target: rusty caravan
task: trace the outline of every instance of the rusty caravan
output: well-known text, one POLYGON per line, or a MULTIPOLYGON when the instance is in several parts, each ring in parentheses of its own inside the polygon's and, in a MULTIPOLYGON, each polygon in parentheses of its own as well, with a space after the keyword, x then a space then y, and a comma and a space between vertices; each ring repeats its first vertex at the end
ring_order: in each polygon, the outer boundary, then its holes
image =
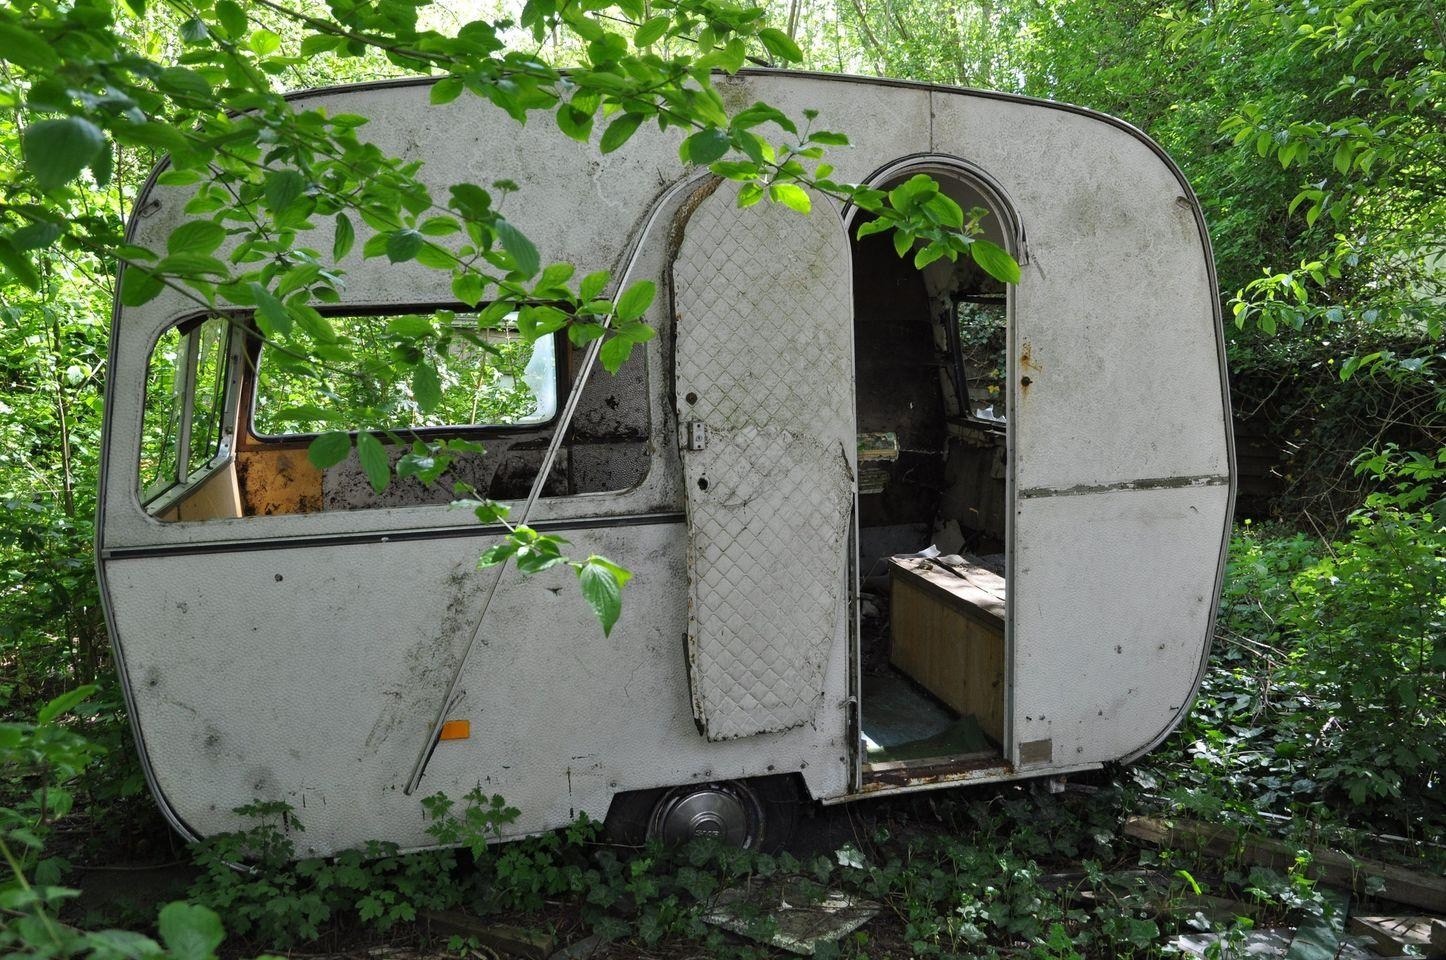
MULTIPOLYGON (((308 91, 299 102, 369 118, 359 134, 390 153, 419 159, 435 192, 457 182, 518 181, 507 212, 548 258, 658 286, 648 320, 660 333, 610 376, 561 335, 526 344, 505 327, 495 332, 487 374, 466 349, 446 357, 449 395, 429 420, 401 421, 426 436, 475 438, 485 446, 432 488, 404 479, 375 494, 355 458, 321 471, 306 458, 309 436, 278 410, 327 402, 250 335, 244 314, 203 314, 174 291, 114 313, 97 557, 111 634, 151 791, 178 831, 195 838, 245 826, 236 808, 260 800, 288 802, 304 824, 297 852, 322 855, 380 840, 427 846, 421 797, 483 788, 522 810, 507 836, 553 829, 584 813, 633 838, 719 835, 745 846, 776 842, 800 804, 1067 774, 1134 759, 1158 744, 1189 710, 1206 660, 1235 488, 1224 357, 1212 259, 1198 203, 1176 166, 1137 129, 1087 110, 992 93, 830 76, 757 71, 718 81, 732 108, 762 100, 853 138, 830 154, 839 178, 886 187, 927 172, 1023 267, 1018 285, 1002 286, 965 259, 915 269, 882 234, 856 239, 861 214, 818 197, 808 217, 774 204, 738 209, 735 185, 679 163, 676 133, 645 129, 613 154, 574 144, 545 122, 520 127, 480 100, 429 107, 425 81, 308 91), (519 506, 531 499, 530 524, 632 569, 621 621, 605 637, 565 569, 527 577, 475 568, 500 531, 449 505, 456 480, 519 506)), ((446 272, 351 256, 341 303, 323 305, 332 323, 374 332, 410 313, 455 307, 446 272)), ((129 225, 133 242, 161 248, 194 189, 151 180, 129 225)), ((331 250, 329 219, 305 236, 308 247, 331 250)))

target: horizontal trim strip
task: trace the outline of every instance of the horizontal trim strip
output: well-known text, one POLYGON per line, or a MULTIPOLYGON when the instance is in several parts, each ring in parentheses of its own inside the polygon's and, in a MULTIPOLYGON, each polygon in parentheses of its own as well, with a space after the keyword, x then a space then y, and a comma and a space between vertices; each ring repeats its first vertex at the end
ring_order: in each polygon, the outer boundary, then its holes
MULTIPOLYGON (((503 535, 508 529, 499 523, 473 526, 302 537, 223 541, 181 544, 165 544, 107 549, 101 552, 101 560, 116 560, 143 557, 200 555, 314 547, 465 538, 476 538, 503 535)), ((683 512, 662 512, 658 513, 603 517, 533 521, 529 526, 541 532, 552 532, 637 526, 682 524, 687 519, 683 512)))
POLYGON ((1064 488, 1032 488, 1020 490, 1017 495, 1021 499, 1034 499, 1052 497, 1086 495, 1111 492, 1143 490, 1177 489, 1194 487, 1227 486, 1231 483, 1231 477, 1226 475, 1203 475, 1140 479, 1099 485, 1082 484, 1064 488))

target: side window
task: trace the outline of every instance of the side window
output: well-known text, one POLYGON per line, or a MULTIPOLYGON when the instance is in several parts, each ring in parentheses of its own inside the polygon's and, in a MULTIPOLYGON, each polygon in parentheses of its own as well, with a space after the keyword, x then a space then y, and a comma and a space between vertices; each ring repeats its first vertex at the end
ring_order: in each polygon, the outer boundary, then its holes
POLYGON ((379 428, 396 431, 534 426, 549 423, 558 411, 558 368, 555 337, 547 335, 529 344, 521 337, 512 318, 497 329, 479 332, 473 319, 459 315, 453 325, 427 347, 429 366, 436 370, 437 399, 425 412, 417 399, 418 384, 404 364, 395 362, 417 347, 407 331, 413 324, 429 322, 416 316, 372 317, 332 317, 331 323, 351 346, 351 355, 334 376, 315 377, 284 352, 263 344, 259 351, 251 417, 252 434, 263 439, 294 438, 336 428, 336 417, 365 411, 379 428))
POLYGON ((967 390, 968 407, 967 414, 974 419, 1003 425, 1007 420, 1007 313, 1003 296, 980 295, 976 297, 961 298, 957 305, 957 316, 963 369, 961 373, 967 390))
POLYGON ((183 519, 174 507, 230 460, 232 425, 228 420, 231 372, 230 323, 221 317, 191 319, 163 332, 148 362, 138 481, 141 498, 148 512, 163 519, 183 519))

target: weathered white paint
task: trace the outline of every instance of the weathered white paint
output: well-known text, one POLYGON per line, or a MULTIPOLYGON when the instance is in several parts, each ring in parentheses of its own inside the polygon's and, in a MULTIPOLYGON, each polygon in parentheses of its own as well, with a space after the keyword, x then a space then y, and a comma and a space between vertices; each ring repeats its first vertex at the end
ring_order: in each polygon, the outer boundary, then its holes
MULTIPOLYGON (((1014 293, 1011 576, 1012 757, 1022 741, 1051 740, 1053 761, 1001 777, 1074 769, 1139 752, 1167 730, 1192 695, 1208 635, 1233 487, 1208 249, 1193 200, 1167 161, 1137 134, 1100 117, 992 94, 763 72, 720 81, 731 106, 765 100, 792 114, 819 109, 818 127, 849 131, 855 145, 830 151, 839 179, 863 180, 914 155, 962 159, 998 182, 1028 240, 1023 279, 1014 293)), ((145 363, 157 335, 192 308, 169 292, 143 308, 118 310, 112 345, 98 542, 104 599, 143 754, 164 807, 188 830, 203 835, 240 825, 231 808, 258 799, 288 799, 307 828, 300 841, 321 854, 375 839, 426 844, 420 805, 400 790, 475 604, 474 556, 487 544, 466 513, 425 506, 164 524, 142 511, 135 490, 145 363)), ((630 491, 540 500, 533 519, 635 570, 622 622, 603 639, 564 571, 504 582, 465 676, 459 714, 473 720, 473 738, 439 745, 419 792, 460 794, 479 782, 524 810, 517 833, 558 826, 579 810, 600 817, 615 790, 800 770, 815 798, 848 795, 846 617, 831 635, 816 714, 788 731, 712 743, 696 729, 686 676, 687 540, 677 418, 670 404, 669 296, 660 296, 648 318, 664 335, 646 346, 652 470, 630 491), (598 529, 618 517, 635 525, 598 529)), ((321 92, 304 101, 374 118, 360 133, 386 150, 427 158, 422 175, 440 195, 454 182, 512 178, 528 188, 507 209, 549 259, 574 261, 582 272, 619 265, 658 195, 686 174, 676 157, 677 134, 646 127, 613 155, 579 149, 544 119, 519 128, 492 107, 469 99, 429 108, 425 84, 321 92)), ((415 266, 379 269, 351 255, 346 300, 352 306, 448 302, 447 277, 415 266)), ((187 190, 153 186, 140 201, 135 240, 155 246, 178 221, 187 190)), ((641 249, 635 276, 668 289, 671 248, 662 235, 641 249)), ((307 242, 329 250, 327 225, 307 242)))

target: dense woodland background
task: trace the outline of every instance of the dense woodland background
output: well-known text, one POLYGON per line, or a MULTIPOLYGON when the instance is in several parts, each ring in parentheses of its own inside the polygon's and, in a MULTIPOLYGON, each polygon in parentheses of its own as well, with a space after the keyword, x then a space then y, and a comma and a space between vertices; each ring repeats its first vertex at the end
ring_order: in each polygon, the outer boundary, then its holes
MULTIPOLYGON (((871 955, 994 951, 1043 957, 1157 955, 1169 933, 1196 920, 1132 906, 1117 874, 1148 859, 1194 896, 1200 884, 1260 904, 1259 919, 1322 908, 1304 866, 1268 874, 1131 848, 1117 832, 1124 812, 1163 808, 1394 857, 1440 875, 1446 807, 1441 751, 1446 748, 1446 392, 1441 381, 1446 300, 1446 21, 1434 0, 1057 0, 790 0, 739 28, 750 56, 804 68, 992 88, 1081 104, 1125 118, 1155 138, 1179 163, 1200 196, 1212 234, 1227 325, 1242 486, 1212 670, 1191 719, 1159 751, 1086 802, 1007 792, 877 810, 849 856, 759 861, 705 850, 628 859, 591 843, 588 829, 490 852, 473 842, 480 866, 442 892, 434 878, 455 867, 455 853, 285 868, 280 829, 187 854, 159 827, 134 756, 96 596, 92 545, 106 346, 121 223, 151 166, 176 144, 118 119, 73 171, 27 167, 25 132, 40 122, 107 110, 97 62, 119 75, 137 59, 169 66, 216 45, 275 91, 418 72, 377 37, 414 35, 412 4, 268 5, 16 2, 0 10, 0 648, 0 841, 0 953, 147 956, 154 942, 78 931, 118 925, 155 933, 155 906, 89 914, 63 905, 86 865, 196 860, 201 871, 187 906, 167 908, 158 934, 174 956, 203 957, 214 951, 222 912, 233 952, 248 954, 312 940, 337 949, 377 936, 422 937, 415 911, 460 901, 541 926, 599 932, 634 951, 725 950, 718 934, 698 921, 699 906, 727 879, 785 872, 848 885, 888 904, 888 926, 842 948, 871 955), (1084 865, 1081 883, 1104 893, 1086 910, 1040 880, 1063 862, 1084 865), (270 874, 234 875, 220 861, 257 844, 276 861, 270 874), (74 40, 36 48, 38 24, 69 19, 74 40), (1383 854, 1364 835, 1393 835, 1383 854), (317 22, 372 39, 356 44, 317 22)), ((142 111, 188 125, 222 83, 140 70, 128 74, 142 111)), ((669 56, 687 56, 697 32, 649 22, 683 9, 661 4, 603 9, 591 19, 630 36, 643 23, 669 56)), ((569 15, 534 49, 555 64, 597 64, 595 41, 569 15)), ((510 15, 486 5, 421 7, 421 24, 448 35, 469 21, 510 15)), ((450 821, 454 839, 485 840, 487 817, 450 821)), ((499 34, 530 49, 528 29, 499 34)))

